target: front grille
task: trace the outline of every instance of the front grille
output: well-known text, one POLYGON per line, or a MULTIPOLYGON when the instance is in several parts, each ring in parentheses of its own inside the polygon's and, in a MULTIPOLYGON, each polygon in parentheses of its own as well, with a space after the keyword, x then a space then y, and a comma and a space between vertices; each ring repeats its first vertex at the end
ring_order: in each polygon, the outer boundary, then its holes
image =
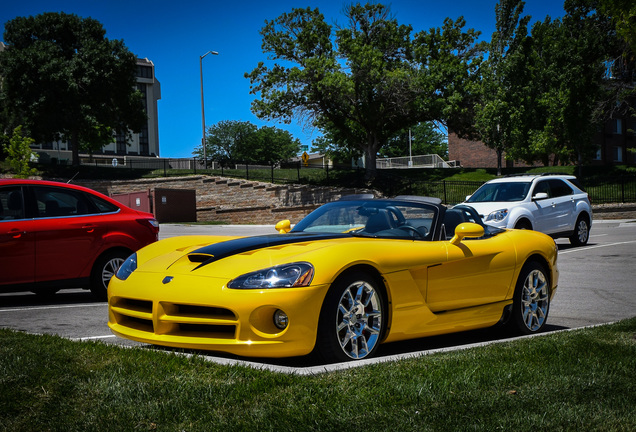
POLYGON ((111 311, 117 324, 134 330, 159 335, 200 338, 235 339, 238 322, 238 318, 231 310, 221 307, 164 302, 153 303, 152 301, 119 297, 111 299, 111 311))

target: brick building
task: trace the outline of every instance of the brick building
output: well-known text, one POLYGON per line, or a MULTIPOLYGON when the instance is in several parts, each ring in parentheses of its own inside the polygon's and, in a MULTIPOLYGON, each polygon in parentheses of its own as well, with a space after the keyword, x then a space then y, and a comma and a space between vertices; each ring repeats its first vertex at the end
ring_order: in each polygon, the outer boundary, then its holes
MULTIPOLYGON (((636 165, 636 153, 628 150, 636 147, 636 118, 628 114, 615 114, 594 137, 598 150, 591 162, 592 165, 636 165)), ((449 132, 448 139, 449 160, 456 160, 460 162, 461 166, 469 168, 497 168, 497 158, 495 150, 489 148, 479 141, 472 141, 459 138, 456 134, 449 132)), ((520 166, 528 166, 524 163, 517 161, 507 161, 503 158, 501 165, 505 167, 520 166)), ((636 108, 636 97, 630 102, 632 107, 636 108)))

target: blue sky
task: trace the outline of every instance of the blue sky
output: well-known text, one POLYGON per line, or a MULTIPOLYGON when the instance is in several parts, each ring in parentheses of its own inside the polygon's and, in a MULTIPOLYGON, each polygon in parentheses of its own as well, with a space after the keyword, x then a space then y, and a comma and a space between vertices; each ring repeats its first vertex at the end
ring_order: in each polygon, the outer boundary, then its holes
MULTIPOLYGON (((256 67, 259 61, 267 61, 267 56, 262 52, 260 30, 266 20, 272 20, 293 8, 317 7, 325 16, 327 21, 344 23, 343 6, 351 1, 300 0, 266 1, 189 1, 159 0, 142 2, 137 0, 29 0, 25 1, 7 0, 0 9, 0 33, 4 33, 4 22, 19 16, 29 16, 47 12, 63 12, 96 19, 102 23, 109 39, 123 39, 126 46, 139 57, 154 61, 156 77, 161 83, 162 99, 158 102, 160 151, 162 157, 191 157, 193 149, 201 144, 201 106, 199 56, 211 50, 219 52, 218 56, 207 55, 203 61, 206 126, 225 120, 250 121, 260 127, 266 125, 288 130, 304 144, 309 145, 318 135, 317 131, 305 128, 295 122, 290 125, 261 121, 251 113, 250 105, 255 96, 249 93, 249 81, 243 75, 256 67)), ((489 40, 495 25, 494 11, 496 0, 394 0, 379 2, 388 5, 400 24, 412 24, 414 32, 441 26, 446 16, 454 19, 463 15, 467 22, 466 28, 474 28, 482 32, 482 39, 489 40)), ((536 20, 543 20, 547 15, 556 18, 563 15, 562 0, 527 0, 524 12, 536 20)))

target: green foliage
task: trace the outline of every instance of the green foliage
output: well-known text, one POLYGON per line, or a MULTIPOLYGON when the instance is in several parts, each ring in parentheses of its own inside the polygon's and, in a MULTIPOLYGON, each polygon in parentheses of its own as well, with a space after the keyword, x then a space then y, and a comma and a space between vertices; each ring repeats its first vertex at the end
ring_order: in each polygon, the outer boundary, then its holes
POLYGON ((439 121, 460 132, 471 129, 471 96, 474 92, 475 73, 481 60, 480 47, 475 43, 478 33, 472 30, 463 31, 464 20, 445 20, 443 27, 411 36, 412 26, 399 24, 391 15, 388 8, 380 4, 350 4, 344 11, 348 26, 332 28, 317 9, 294 9, 267 23, 261 31, 264 52, 269 53, 274 63, 270 68, 262 62, 250 73, 245 73, 251 83, 251 93, 261 95, 252 103, 252 111, 260 118, 290 122, 296 118, 319 128, 338 149, 346 149, 349 154, 362 153, 365 159, 368 178, 375 177, 375 161, 378 151, 402 131, 421 122, 439 121))
POLYGON ((629 45, 633 62, 633 56, 636 51, 636 3, 632 0, 599 0, 600 8, 605 14, 611 17, 617 32, 625 41, 629 45))
MULTIPOLYGON (((206 136, 206 150, 208 159, 218 162, 225 166, 238 163, 269 164, 285 161, 298 154, 300 147, 300 141, 296 139, 287 131, 273 127, 266 127, 259 128, 250 122, 232 121, 222 121, 209 127, 206 136)), ((199 158, 203 158, 203 150, 199 148, 192 153, 199 158)))
POLYGON ((35 156, 35 155, 30 146, 34 141, 32 138, 23 136, 22 130, 22 126, 19 126, 14 129, 12 136, 8 140, 8 144, 4 144, 3 146, 8 155, 6 159, 15 175, 16 178, 26 178, 36 173, 37 171, 29 166, 30 159, 35 156))
POLYGON ((608 85, 605 66, 622 51, 609 17, 597 9, 598 3, 592 0, 566 0, 564 7, 566 14, 562 19, 553 20, 548 17, 542 22, 536 22, 528 34, 529 16, 522 16, 525 1, 517 0, 502 0, 496 6, 497 30, 492 36, 488 60, 484 64, 481 102, 476 106, 476 125, 482 141, 501 155, 504 151, 508 159, 523 160, 529 163, 540 161, 544 164, 576 163, 580 166, 597 151, 592 140, 598 128, 612 112, 627 109, 621 102, 626 96, 625 85, 617 85, 617 80, 608 85))
POLYGON ((138 132, 146 120, 141 93, 136 90, 136 58, 124 45, 122 40, 110 40, 105 37, 105 30, 97 20, 59 12, 27 17, 18 17, 6 22, 4 37, 7 47, 0 55, 0 72, 3 77, 2 100, 13 114, 3 120, 22 123, 37 143, 61 139, 71 143, 74 165, 79 163, 78 154, 80 149, 89 152, 96 150, 105 144, 113 141, 113 131, 129 131, 138 132))
POLYGON ((445 135, 438 131, 433 122, 422 122, 409 129, 405 129, 401 131, 394 137, 379 151, 379 155, 383 157, 402 157, 409 156, 409 131, 411 140, 410 149, 412 155, 421 155, 436 154, 444 159, 448 159, 448 143, 445 135))
POLYGON ((526 142, 533 103, 530 99, 528 84, 531 80, 527 63, 527 27, 530 17, 522 17, 524 2, 519 0, 501 0, 496 6, 496 30, 493 34, 489 46, 489 56, 483 65, 482 95, 480 103, 475 106, 475 125, 482 141, 489 147, 497 151, 499 173, 502 166, 502 155, 504 151, 511 153, 515 144, 526 142))
MULTIPOLYGON (((26 334, 0 328, 0 407, 0 429, 10 431, 124 431, 135 430, 182 431, 331 431, 358 430, 363 423, 365 431, 491 431, 495 430, 544 431, 627 431, 636 429, 636 382, 633 378, 636 367, 636 318, 619 323, 466 349, 419 356, 329 372, 305 375, 281 373, 239 365, 222 365, 211 362, 199 355, 185 356, 152 349, 123 348, 103 343, 69 341, 56 336, 26 334)), ((419 342, 423 350, 428 344, 419 342)), ((434 343, 440 339, 428 338, 434 343)))

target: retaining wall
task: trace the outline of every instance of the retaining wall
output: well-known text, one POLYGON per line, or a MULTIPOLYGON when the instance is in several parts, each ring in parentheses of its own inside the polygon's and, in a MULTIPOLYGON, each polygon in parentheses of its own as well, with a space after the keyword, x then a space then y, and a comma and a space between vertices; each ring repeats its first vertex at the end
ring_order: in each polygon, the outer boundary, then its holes
POLYGON ((75 180, 73 183, 88 187, 107 195, 154 190, 155 188, 170 189, 194 189, 196 193, 197 221, 216 221, 232 224, 273 224, 284 219, 290 219, 294 224, 310 212, 324 203, 336 200, 345 195, 374 192, 366 189, 321 187, 297 185, 282 185, 237 179, 203 176, 188 176, 153 179, 131 180, 75 180))

